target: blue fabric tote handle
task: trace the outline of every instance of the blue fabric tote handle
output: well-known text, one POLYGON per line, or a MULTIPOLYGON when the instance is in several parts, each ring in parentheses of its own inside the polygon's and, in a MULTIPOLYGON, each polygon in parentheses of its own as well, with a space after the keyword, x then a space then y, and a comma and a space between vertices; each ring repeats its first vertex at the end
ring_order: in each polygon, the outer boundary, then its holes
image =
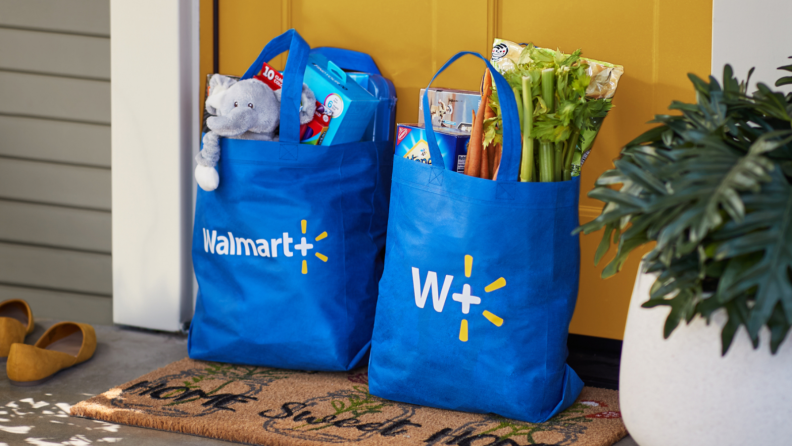
MULTIPOLYGON (((465 55, 472 55, 484 61, 490 71, 496 86, 502 115, 503 129, 503 151, 497 181, 502 182, 517 182, 518 178, 521 150, 521 136, 516 101, 510 86, 503 76, 491 65, 489 61, 478 53, 465 51, 458 53, 448 60, 432 79, 426 89, 428 90, 436 77, 455 61, 465 55)), ((435 133, 430 124, 425 128, 432 161, 439 160, 440 162, 432 162, 432 168, 445 169, 442 155, 436 141, 435 133)), ((428 95, 423 94, 424 122, 431 123, 431 112, 428 100, 428 95)))
POLYGON ((311 53, 321 54, 341 68, 345 70, 355 71, 380 75, 381 73, 373 59, 369 54, 346 49, 331 47, 318 47, 311 50, 311 53))
POLYGON ((271 40, 265 47, 255 61, 245 73, 242 80, 252 78, 261 68, 263 63, 286 51, 289 51, 285 69, 281 96, 280 141, 285 143, 299 144, 299 130, 300 126, 299 113, 304 75, 308 60, 310 48, 306 42, 293 28, 271 40))

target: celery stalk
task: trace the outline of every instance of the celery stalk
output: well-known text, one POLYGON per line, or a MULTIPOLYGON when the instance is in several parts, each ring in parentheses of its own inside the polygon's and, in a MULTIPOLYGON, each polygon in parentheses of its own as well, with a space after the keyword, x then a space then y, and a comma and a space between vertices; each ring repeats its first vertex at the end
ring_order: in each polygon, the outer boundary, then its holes
POLYGON ((555 151, 554 156, 554 181, 562 181, 563 179, 564 158, 565 148, 567 144, 566 142, 557 142, 554 147, 555 151))
POLYGON ((552 113, 555 111, 554 104, 555 80, 555 68, 544 68, 541 73, 542 95, 543 99, 548 109, 548 113, 552 113))
POLYGON ((567 148, 564 159, 564 169, 563 173, 564 181, 571 180, 572 167, 572 163, 576 150, 580 135, 580 130, 574 129, 567 148))
POLYGON ((525 75, 522 79, 522 109, 523 113, 522 118, 523 135, 522 154, 520 176, 520 180, 524 182, 530 182, 535 181, 534 168, 534 141, 531 136, 531 132, 533 125, 533 103, 531 95, 531 78, 525 75))
POLYGON ((518 114, 520 122, 520 129, 522 133, 524 128, 523 115, 523 106, 518 89, 515 87, 512 88, 514 94, 517 107, 518 111, 518 114))
POLYGON ((554 143, 546 141, 540 141, 540 182, 554 182, 554 143))
MULTIPOLYGON (((546 141, 541 141, 540 146, 539 160, 540 178, 540 182, 550 182, 554 181, 555 165, 554 143, 546 141)), ((553 113, 554 109, 555 79, 555 68, 544 68, 541 73, 541 84, 542 96, 549 113, 553 113)))

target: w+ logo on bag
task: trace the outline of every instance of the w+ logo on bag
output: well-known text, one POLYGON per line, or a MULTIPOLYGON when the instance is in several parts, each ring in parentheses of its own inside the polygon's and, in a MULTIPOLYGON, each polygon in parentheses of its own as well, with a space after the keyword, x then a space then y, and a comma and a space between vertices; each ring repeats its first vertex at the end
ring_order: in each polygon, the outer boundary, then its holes
MULTIPOLYGON (((442 312, 444 308, 447 296, 455 277, 446 274, 440 293, 438 295, 438 287, 437 272, 428 271, 423 289, 421 289, 419 268, 412 267, 412 275, 414 288, 415 302, 418 308, 424 308, 430 289, 432 293, 432 301, 435 311, 442 312)), ((451 299, 461 303, 462 314, 469 314, 472 305, 480 305, 482 301, 480 297, 473 295, 471 286, 464 283, 462 293, 454 293, 451 299)), ((504 287, 507 282, 502 276, 485 287, 485 292, 489 293, 504 287)), ((504 320, 491 312, 485 310, 482 314, 489 321, 497 327, 502 326, 504 320)), ((468 320, 463 318, 460 325, 459 340, 463 342, 468 342, 468 320)), ((473 259, 472 255, 465 255, 465 277, 470 278, 472 271, 473 259)))
MULTIPOLYGON (((282 238, 266 239, 250 239, 243 237, 234 237, 233 233, 229 231, 228 236, 218 235, 216 230, 210 231, 203 227, 205 252, 220 255, 242 255, 243 249, 246 256, 252 255, 257 257, 278 258, 278 247, 282 245, 282 251, 285 257, 293 257, 294 253, 291 249, 291 245, 294 239, 290 237, 288 232, 284 232, 282 238)), ((300 243, 293 246, 294 250, 300 252, 302 257, 306 257, 309 250, 314 249, 314 245, 307 242, 306 237, 301 237, 300 243)), ((315 256, 323 262, 328 262, 328 257, 319 252, 315 252, 315 256)), ((308 274, 307 259, 302 259, 302 274, 308 274)), ((307 227, 307 220, 301 220, 301 233, 306 235, 307 227)), ((322 232, 313 240, 317 242, 327 238, 327 232, 322 232)))

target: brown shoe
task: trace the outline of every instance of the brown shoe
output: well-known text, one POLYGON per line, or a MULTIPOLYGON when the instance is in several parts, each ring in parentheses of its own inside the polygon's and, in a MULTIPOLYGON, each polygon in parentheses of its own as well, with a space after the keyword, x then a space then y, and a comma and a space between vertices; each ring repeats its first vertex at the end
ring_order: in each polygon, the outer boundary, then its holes
POLYGON ((34 346, 17 343, 11 346, 7 364, 7 375, 12 384, 24 386, 40 384, 59 371, 83 362, 91 358, 96 348, 96 338, 94 328, 87 324, 71 322, 61 322, 50 327, 42 336, 34 346))
POLYGON ((0 302, 0 359, 3 359, 9 355, 10 348, 13 343, 24 343, 25 337, 33 331, 34 327, 34 320, 31 309, 25 301, 16 299, 0 302))

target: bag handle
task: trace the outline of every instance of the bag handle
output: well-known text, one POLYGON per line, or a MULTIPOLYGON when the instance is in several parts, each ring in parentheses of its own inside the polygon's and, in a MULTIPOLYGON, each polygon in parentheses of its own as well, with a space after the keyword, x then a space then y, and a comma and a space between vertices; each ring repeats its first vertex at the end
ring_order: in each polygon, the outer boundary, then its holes
MULTIPOLYGON (((432 79, 426 89, 428 91, 436 77, 455 61, 465 55, 472 55, 484 61, 488 68, 495 83, 501 109, 503 126, 503 149, 497 181, 502 182, 517 182, 518 178, 521 150, 521 136, 516 101, 511 88, 503 76, 491 65, 489 61, 478 53, 466 51, 458 53, 448 60, 432 79), (501 96, 500 92, 506 93, 501 96)), ((425 129, 431 156, 433 168, 445 169, 442 155, 436 141, 435 133, 431 124, 431 111, 429 106, 428 95, 424 93, 423 98, 424 122, 429 124, 425 129)))
POLYGON ((285 69, 281 97, 280 128, 280 142, 299 144, 299 132, 300 124, 299 115, 303 81, 310 48, 303 38, 292 28, 272 40, 265 46, 257 58, 242 77, 243 80, 252 78, 261 68, 263 63, 286 51, 289 51, 285 69))
POLYGON ((381 73, 373 59, 369 54, 346 49, 331 47, 318 47, 311 50, 311 53, 316 53, 322 55, 333 62, 341 68, 345 70, 356 71, 380 75, 381 73))

